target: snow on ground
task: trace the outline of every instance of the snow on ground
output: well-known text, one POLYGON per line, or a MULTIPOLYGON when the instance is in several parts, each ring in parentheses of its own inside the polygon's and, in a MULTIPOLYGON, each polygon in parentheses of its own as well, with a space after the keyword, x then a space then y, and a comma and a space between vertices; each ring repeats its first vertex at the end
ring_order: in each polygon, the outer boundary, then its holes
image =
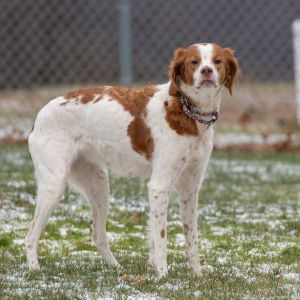
MULTIPOLYGON (((235 133, 216 133, 214 137, 214 144, 219 148, 223 148, 230 145, 247 144, 264 144, 262 143, 270 144, 274 144, 280 142, 286 141, 288 135, 284 134, 271 134, 266 137, 260 134, 235 133)), ((293 141, 299 141, 300 137, 299 135, 295 134, 294 133, 291 137, 292 142, 293 141)))
MULTIPOLYGON (((288 230, 290 222, 300 222, 300 201, 296 189, 296 184, 289 190, 277 189, 278 178, 291 179, 300 178, 300 164, 283 161, 276 162, 269 160, 258 161, 254 160, 214 158, 211 162, 204 184, 204 195, 208 196, 210 191, 214 193, 210 200, 200 198, 199 207, 200 233, 199 248, 203 274, 210 274, 214 275, 217 271, 242 280, 251 285, 258 281, 259 276, 273 276, 285 282, 282 288, 290 288, 295 296, 299 295, 299 290, 294 286, 300 282, 300 275, 292 265, 283 265, 279 263, 282 253, 299 245, 292 239, 297 237, 298 232, 295 226, 288 230), (261 197, 263 187, 274 192, 273 199, 266 201, 261 197), (230 188, 232 200, 223 203, 218 197, 220 202, 216 201, 217 196, 227 193, 230 188), (246 262, 239 258, 240 252, 246 257, 246 262), (242 246, 251 243, 248 250, 242 246), (249 261, 259 262, 255 265, 250 265, 249 261), (241 180, 248 183, 241 186, 241 180), (251 228, 257 228, 257 231, 251 232, 251 228), (224 241, 221 248, 219 243, 220 240, 224 241), (276 201, 278 197, 285 201, 276 201), (216 255, 212 259, 209 255, 216 255), (282 240, 277 239, 282 235, 282 240), (221 173, 221 177, 215 177, 221 173)), ((92 245, 91 238, 91 226, 90 209, 84 199, 73 193, 69 194, 61 203, 58 209, 49 220, 49 225, 54 227, 58 224, 64 224, 57 228, 58 236, 51 237, 49 233, 43 237, 40 244, 43 249, 47 249, 50 255, 61 255, 66 248, 73 258, 86 257, 92 260, 97 256, 96 249, 78 249, 74 239, 70 238, 72 234, 88 245, 92 245), (81 226, 81 222, 85 222, 87 226, 81 226)), ((34 197, 34 188, 28 189, 29 184, 33 186, 33 177, 26 178, 18 173, 12 173, 9 180, 5 183, 6 189, 1 198, 0 213, 0 233, 14 236, 13 245, 20 250, 24 247, 23 240, 33 213, 32 209, 28 210, 26 205, 33 206, 35 202, 34 197)), ((145 245, 146 235, 145 226, 140 224, 133 224, 133 230, 128 232, 125 223, 120 220, 119 215, 126 214, 131 217, 136 213, 147 211, 149 205, 144 197, 137 201, 119 196, 113 195, 111 212, 108 223, 114 228, 108 232, 108 237, 111 244, 119 243, 129 238, 142 240, 145 245)), ((174 255, 184 255, 185 243, 176 197, 170 202, 170 217, 169 228, 176 233, 170 235, 170 252, 174 255)), ((4 276, 4 281, 20 284, 15 294, 21 296, 26 295, 30 289, 31 282, 22 273, 18 274, 9 273, 4 276)), ((23 170, 28 164, 28 158, 18 152, 7 153, 2 160, 16 168, 23 170)), ((120 283, 120 287, 127 289, 131 292, 131 299, 138 299, 156 297, 153 293, 140 293, 125 283, 120 283)), ((54 287, 64 288, 64 283, 48 282, 42 278, 36 282, 35 291, 41 288, 46 289, 54 287)), ((168 282, 160 288, 176 291, 180 289, 180 283, 168 282)), ((85 299, 94 297, 82 286, 74 282, 73 290, 82 290, 85 299)), ((133 257, 139 255, 139 249, 121 249, 119 253, 125 252, 133 257)), ((171 266, 176 268, 182 265, 182 262, 176 262, 171 266)), ((195 295, 202 295, 202 291, 198 290, 195 295)), ((107 294, 108 299, 114 294, 107 294)))

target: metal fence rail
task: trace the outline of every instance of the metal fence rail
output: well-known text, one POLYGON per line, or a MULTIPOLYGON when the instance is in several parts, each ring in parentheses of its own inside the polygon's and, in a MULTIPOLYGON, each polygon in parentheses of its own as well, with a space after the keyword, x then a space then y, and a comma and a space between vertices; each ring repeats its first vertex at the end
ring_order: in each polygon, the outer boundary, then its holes
POLYGON ((38 85, 98 82, 102 83, 107 82, 120 83, 130 84, 132 75, 133 83, 149 81, 156 82, 166 80, 168 64, 175 48, 188 45, 195 42, 211 41, 234 48, 242 66, 244 80, 289 81, 293 80, 293 62, 291 22, 300 16, 300 0, 230 0, 211 1, 197 0, 178 1, 174 0, 84 0, 80 1, 66 0, 39 1, 33 0, 0 0, 0 88, 11 88, 30 87, 38 85), (126 19, 126 8, 128 13, 129 19, 126 19))

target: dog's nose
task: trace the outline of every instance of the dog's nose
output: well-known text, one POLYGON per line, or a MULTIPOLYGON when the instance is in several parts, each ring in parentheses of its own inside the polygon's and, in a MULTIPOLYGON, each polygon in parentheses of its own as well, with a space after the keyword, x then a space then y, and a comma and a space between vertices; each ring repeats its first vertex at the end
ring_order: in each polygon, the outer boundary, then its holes
POLYGON ((206 66, 201 69, 201 74, 204 75, 208 76, 209 75, 213 72, 213 69, 208 66, 206 66))

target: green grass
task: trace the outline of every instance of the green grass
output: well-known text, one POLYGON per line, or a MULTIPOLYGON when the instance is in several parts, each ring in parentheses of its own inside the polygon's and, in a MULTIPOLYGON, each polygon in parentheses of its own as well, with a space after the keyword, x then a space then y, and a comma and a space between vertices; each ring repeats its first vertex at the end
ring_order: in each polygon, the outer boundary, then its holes
POLYGON ((0 299, 90 299, 103 298, 124 299, 130 298, 203 299, 300 299, 300 156, 293 154, 266 154, 262 155, 217 153, 213 155, 199 199, 199 224, 200 236, 199 253, 203 271, 201 277, 192 276, 186 266, 184 241, 177 198, 173 198, 170 204, 168 219, 168 251, 169 273, 167 277, 159 280, 147 263, 148 254, 147 245, 147 215, 148 207, 145 181, 112 177, 111 182, 112 203, 107 226, 111 248, 122 267, 121 271, 111 267, 103 262, 91 240, 91 225, 90 210, 87 204, 79 195, 72 192, 66 193, 44 230, 39 246, 41 270, 37 272, 29 272, 26 265, 23 241, 27 231, 28 224, 33 215, 35 187, 32 164, 26 146, 0 146, 0 299), (143 280, 137 280, 137 275, 144 275, 143 280))

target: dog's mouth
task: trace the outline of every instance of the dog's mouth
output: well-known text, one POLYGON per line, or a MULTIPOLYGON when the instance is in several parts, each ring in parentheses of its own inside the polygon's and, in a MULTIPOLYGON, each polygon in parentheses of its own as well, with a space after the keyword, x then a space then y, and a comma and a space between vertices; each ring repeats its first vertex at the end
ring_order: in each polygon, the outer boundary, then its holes
POLYGON ((217 87, 216 83, 212 80, 208 79, 203 80, 201 81, 199 86, 197 88, 199 89, 204 87, 208 88, 211 87, 215 87, 215 88, 217 87))

